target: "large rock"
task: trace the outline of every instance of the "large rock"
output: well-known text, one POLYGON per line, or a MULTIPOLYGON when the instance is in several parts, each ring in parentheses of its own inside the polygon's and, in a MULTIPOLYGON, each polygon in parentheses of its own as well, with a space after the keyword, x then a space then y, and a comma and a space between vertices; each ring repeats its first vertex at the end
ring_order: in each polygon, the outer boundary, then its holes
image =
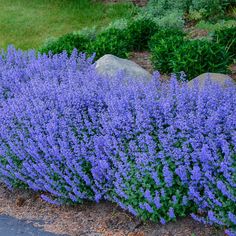
POLYGON ((201 88, 205 85, 205 83, 208 79, 209 78, 214 82, 216 82, 224 86, 225 85, 226 85, 228 81, 235 84, 236 85, 235 81, 229 76, 224 74, 216 73, 203 73, 190 81, 187 83, 191 86, 193 86, 193 85, 197 80, 197 82, 201 88))
POLYGON ((151 78, 151 74, 141 67, 134 62, 129 60, 120 58, 110 54, 107 54, 102 57, 96 61, 96 68, 99 74, 104 75, 111 76, 111 77, 115 76, 118 72, 123 71, 128 77, 148 79, 151 78))

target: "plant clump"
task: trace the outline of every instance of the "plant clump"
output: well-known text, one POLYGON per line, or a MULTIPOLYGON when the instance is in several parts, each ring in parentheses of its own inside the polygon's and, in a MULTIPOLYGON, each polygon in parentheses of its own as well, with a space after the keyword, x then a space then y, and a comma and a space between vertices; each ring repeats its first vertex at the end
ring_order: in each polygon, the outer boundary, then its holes
POLYGON ((2 53, 0 59, 1 93, 0 102, 1 106, 0 121, 0 179, 10 187, 26 187, 40 192, 43 199, 54 204, 79 203, 84 200, 99 201, 103 199, 113 201, 126 210, 142 218, 164 223, 191 214, 193 218, 204 223, 214 224, 225 228, 228 235, 234 235, 236 231, 236 174, 236 88, 232 85, 223 87, 208 79, 203 89, 196 83, 191 87, 185 82, 178 82, 173 75, 169 83, 161 83, 158 73, 148 82, 125 77, 121 72, 116 78, 108 79, 98 75, 93 64, 93 58, 86 59, 86 56, 75 51, 69 56, 65 53, 54 55, 36 55, 34 51, 23 52, 10 47, 7 52, 2 53))

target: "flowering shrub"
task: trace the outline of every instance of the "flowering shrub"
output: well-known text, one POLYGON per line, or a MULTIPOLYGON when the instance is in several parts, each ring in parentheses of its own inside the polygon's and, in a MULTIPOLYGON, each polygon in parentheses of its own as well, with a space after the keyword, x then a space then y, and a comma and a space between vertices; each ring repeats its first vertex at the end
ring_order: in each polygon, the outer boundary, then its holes
POLYGON ((119 73, 115 79, 99 77, 90 61, 78 56, 74 53, 69 58, 64 54, 51 57, 41 56, 36 57, 31 53, 22 53, 12 49, 1 57, 1 82, 0 87, 4 92, 6 83, 10 96, 1 98, 0 129, 0 179, 10 187, 23 185, 38 191, 44 191, 42 198, 53 203, 80 202, 84 199, 97 201, 105 199, 115 202, 135 215, 163 223, 176 219, 176 217, 191 214, 193 218, 205 223, 216 224, 228 228, 227 234, 233 235, 236 228, 236 171, 236 88, 229 84, 223 88, 209 80, 206 85, 207 89, 200 89, 196 83, 192 88, 185 83, 180 83, 173 77, 169 83, 160 83, 157 73, 148 83, 124 77, 119 73), (15 83, 10 83, 6 69, 11 71, 12 79, 15 83))
POLYGON ((78 55, 76 51, 69 57, 66 52, 59 54, 49 56, 45 55, 36 54, 34 50, 23 53, 23 52, 10 46, 6 52, 2 51, 0 55, 0 101, 10 97, 19 92, 20 87, 27 82, 32 79, 44 80, 49 80, 56 79, 60 82, 66 80, 67 80, 68 76, 75 77, 79 77, 78 73, 82 73, 87 70, 88 66, 90 66, 93 60, 93 57, 86 59, 86 56, 83 54, 78 55))
POLYGON ((102 156, 108 158, 112 167, 107 169, 104 175, 112 179, 113 186, 110 195, 112 200, 119 203, 121 207, 145 219, 159 220, 163 223, 190 212, 203 212, 207 214, 207 218, 191 215, 196 219, 209 223, 213 223, 235 227, 234 217, 236 213, 235 204, 236 197, 235 186, 236 122, 236 106, 235 87, 230 87, 225 90, 209 82, 207 89, 200 91, 197 86, 190 88, 185 84, 178 84, 174 78, 169 85, 155 87, 154 80, 143 89, 136 85, 132 85, 132 88, 124 86, 117 95, 113 93, 113 100, 109 97, 106 102, 108 106, 108 112, 104 114, 104 118, 102 123, 104 135, 100 136, 100 144, 103 148, 102 156))

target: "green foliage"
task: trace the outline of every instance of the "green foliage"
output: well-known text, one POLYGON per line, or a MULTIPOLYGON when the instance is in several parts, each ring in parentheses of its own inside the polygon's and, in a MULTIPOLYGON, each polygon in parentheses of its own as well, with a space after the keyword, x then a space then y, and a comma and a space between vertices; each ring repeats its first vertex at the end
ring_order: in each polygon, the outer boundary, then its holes
POLYGON ((40 49, 39 51, 42 53, 46 53, 47 55, 50 51, 53 54, 55 54, 63 52, 64 50, 67 51, 68 54, 72 54, 71 53, 75 47, 79 52, 83 52, 86 51, 87 45, 90 41, 90 40, 87 36, 73 33, 69 33, 69 34, 64 35, 54 40, 46 42, 40 49))
POLYGON ((122 29, 126 29, 128 24, 128 19, 124 18, 122 18, 111 22, 108 26, 102 29, 101 31, 103 31, 107 30, 111 28, 122 29))
POLYGON ((148 47, 148 43, 151 37, 157 32, 158 28, 158 27, 155 22, 151 19, 147 17, 142 17, 131 21, 130 21, 127 27, 126 33, 127 35, 127 39, 131 45, 131 50, 136 51, 146 50, 148 47))
POLYGON ((174 1, 167 0, 167 1, 162 0, 156 1, 158 0, 151 0, 146 7, 142 10, 141 14, 153 18, 157 25, 164 28, 181 28, 184 26, 183 13, 184 13, 183 9, 182 2, 174 1))
POLYGON ((201 11, 202 11, 204 17, 207 18, 214 18, 217 16, 223 16, 224 12, 225 13, 229 6, 235 4, 235 0, 192 0, 192 2, 190 8, 194 10, 201 11))
POLYGON ((226 49, 229 53, 231 57, 231 59, 236 59, 236 27, 230 27, 232 28, 228 28, 220 30, 219 30, 214 33, 213 40, 217 43, 225 47, 226 47, 226 49))
POLYGON ((188 19, 196 21, 198 21, 202 19, 203 19, 204 11, 203 9, 198 10, 200 11, 196 10, 193 10, 191 9, 188 16, 188 19))
POLYGON ((177 10, 171 10, 166 12, 165 16, 158 18, 155 19, 156 24, 161 27, 164 28, 182 29, 184 26, 184 21, 182 12, 181 12, 177 10))
POLYGON ((88 47, 87 52, 91 54, 95 52, 96 54, 96 59, 100 58, 101 57, 106 54, 111 54, 115 55, 119 57, 126 57, 129 55, 127 54, 130 50, 130 45, 127 39, 126 31, 124 30, 114 28, 110 28, 105 31, 98 34, 95 41, 90 42, 89 46, 88 47))
POLYGON ((202 40, 194 40, 192 41, 186 41, 182 44, 175 48, 174 52, 170 61, 170 65, 174 72, 177 73, 183 71, 187 74, 189 80, 198 75, 205 72, 209 72, 226 73, 228 72, 228 68, 230 56, 225 47, 219 44, 210 41, 202 40))
POLYGON ((207 31, 212 32, 226 29, 227 28, 236 27, 236 21, 234 20, 218 20, 217 22, 213 23, 202 20, 197 23, 196 28, 207 30, 207 31))
POLYGON ((152 16, 157 18, 160 21, 164 17, 169 17, 173 20, 170 22, 174 23, 174 17, 170 17, 171 12, 175 12, 175 15, 178 14, 178 19, 181 15, 183 19, 184 13, 190 13, 190 19, 191 17, 204 18, 215 18, 223 15, 229 7, 235 3, 235 0, 178 0, 174 1, 170 0, 150 0, 145 10, 148 14, 152 16))
MULTIPOLYGON (((166 186, 164 183, 163 168, 163 164, 161 163, 156 164, 150 163, 145 163, 148 165, 156 165, 155 172, 154 172, 160 181, 160 185, 157 185, 153 178, 152 174, 148 171, 142 171, 136 167, 136 165, 131 160, 129 164, 130 168, 128 174, 129 178, 123 179, 124 185, 123 191, 126 196, 125 198, 120 197, 119 193, 113 190, 112 193, 115 199, 119 199, 119 202, 122 202, 122 205, 126 206, 130 206, 136 211, 138 216, 143 220, 150 220, 156 222, 160 219, 162 219, 166 222, 176 220, 176 218, 171 218, 167 211, 172 207, 176 215, 182 217, 186 216, 190 212, 195 212, 197 207, 193 203, 188 200, 186 204, 182 204, 182 203, 187 195, 187 190, 186 185, 181 185, 179 177, 176 174, 173 179, 173 184, 171 188, 166 186), (153 200, 158 194, 160 196, 159 201, 155 203, 147 200, 145 196, 145 190, 150 190, 150 195, 153 200), (140 206, 147 203, 152 209, 152 211, 148 211, 140 206), (175 196, 177 200, 173 201, 173 196, 175 196), (155 205, 159 202, 159 206, 155 205)), ((175 170, 176 166, 168 159, 168 163, 171 169, 175 170)))
POLYGON ((189 0, 178 0, 174 1, 170 0, 150 0, 148 3, 147 8, 146 6, 145 11, 152 15, 153 17, 157 17, 159 18, 167 15, 166 11, 175 10, 184 13, 189 7, 189 0))
POLYGON ((54 54, 59 53, 65 50, 70 54, 75 47, 79 50, 77 51, 86 52, 89 54, 96 53, 96 59, 106 54, 112 54, 121 57, 127 57, 129 52, 133 50, 135 51, 144 50, 148 49, 148 43, 150 39, 154 34, 157 30, 158 27, 152 19, 144 17, 128 21, 124 20, 118 21, 113 24, 111 24, 102 31, 96 35, 95 29, 90 31, 88 29, 74 33, 68 34, 61 37, 47 42, 40 50, 41 53, 47 53, 50 51, 54 54))
POLYGON ((218 15, 222 15, 224 11, 224 9, 222 5, 223 0, 192 0, 192 3, 190 8, 193 10, 201 11, 203 16, 206 18, 208 17, 212 17, 218 15))
POLYGON ((170 61, 176 48, 180 46, 183 43, 185 35, 183 31, 171 29, 162 29, 164 30, 159 30, 151 39, 149 43, 150 50, 152 55, 151 58, 152 63, 155 69, 161 72, 162 73, 171 73, 172 69, 170 65, 170 61))

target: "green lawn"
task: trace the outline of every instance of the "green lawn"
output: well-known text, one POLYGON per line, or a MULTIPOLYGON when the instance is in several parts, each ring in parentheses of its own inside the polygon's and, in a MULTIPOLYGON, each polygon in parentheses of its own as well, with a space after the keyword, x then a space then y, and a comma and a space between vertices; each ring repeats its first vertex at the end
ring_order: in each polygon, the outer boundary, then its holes
POLYGON ((84 27, 98 26, 99 27, 106 25, 113 20, 118 18, 130 16, 135 9, 132 5, 127 3, 113 4, 104 4, 98 1, 82 0, 0 0, 0 48, 6 48, 8 44, 13 44, 18 48, 26 49, 33 48, 38 48, 47 38, 60 36, 66 33, 79 30, 84 27))

